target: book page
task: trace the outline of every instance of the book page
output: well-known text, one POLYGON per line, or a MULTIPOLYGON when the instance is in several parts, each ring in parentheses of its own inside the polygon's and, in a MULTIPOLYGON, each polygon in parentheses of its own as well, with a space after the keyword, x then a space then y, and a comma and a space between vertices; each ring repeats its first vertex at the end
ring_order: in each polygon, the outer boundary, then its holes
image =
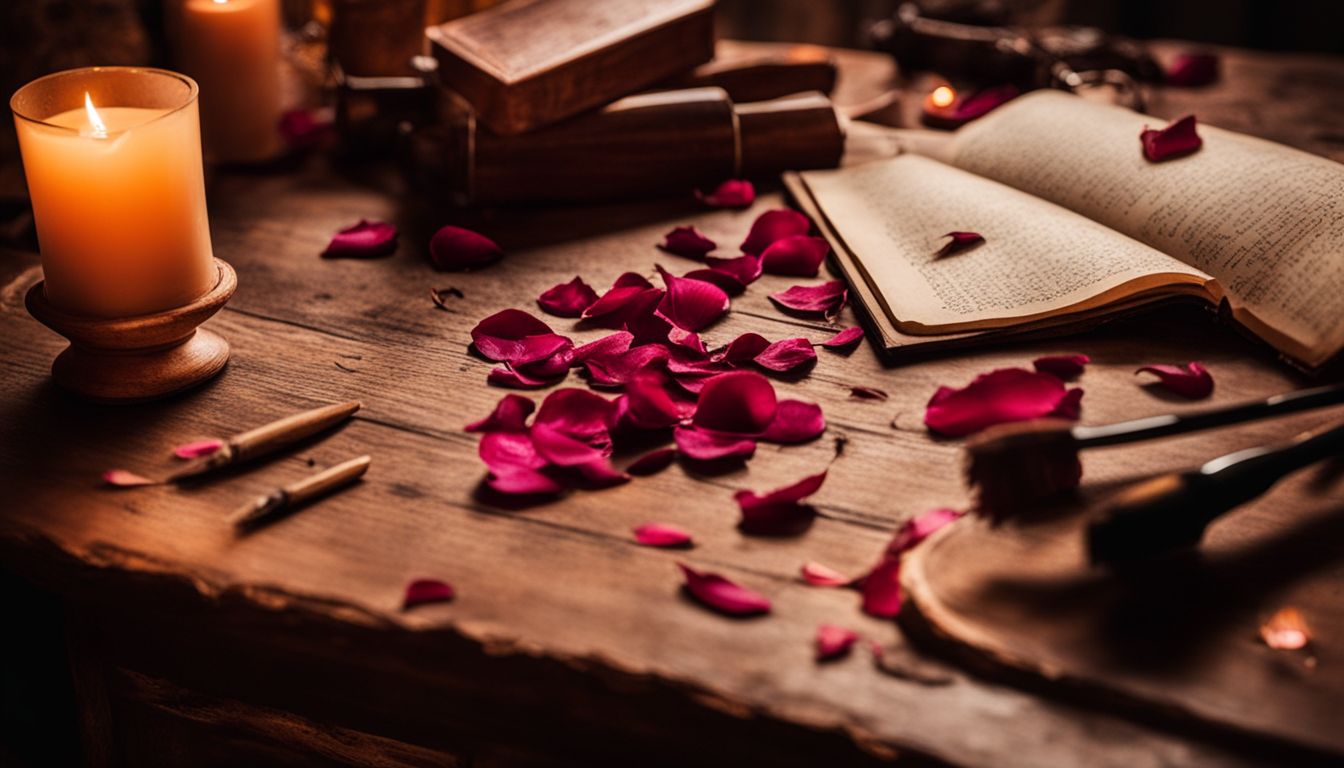
POLYGON ((1314 354, 1305 355, 1314 365, 1344 346, 1344 165, 1274 143, 1203 125, 1197 127, 1205 145, 1191 155, 1154 164, 1143 158, 1138 137, 1144 126, 1163 127, 1165 121, 1059 92, 1041 91, 1018 98, 958 132, 949 160, 958 167, 1057 203, 1216 276, 1236 311, 1244 311, 1314 354))
POLYGON ((1102 298, 1134 281, 1164 275, 1166 283, 1182 281, 1201 286, 1209 279, 1205 273, 1059 206, 922 156, 907 155, 839 170, 802 172, 802 177, 832 228, 859 262, 873 290, 881 297, 889 316, 907 332, 945 332, 964 328, 1005 326, 1102 298), (972 250, 938 258, 949 231, 975 231, 987 239, 972 250))

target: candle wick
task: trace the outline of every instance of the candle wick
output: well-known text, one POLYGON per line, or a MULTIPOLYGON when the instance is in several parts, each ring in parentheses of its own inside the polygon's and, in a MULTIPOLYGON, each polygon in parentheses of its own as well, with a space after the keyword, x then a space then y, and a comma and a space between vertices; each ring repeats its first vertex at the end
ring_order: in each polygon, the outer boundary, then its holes
POLYGON ((106 126, 93 105, 90 94, 86 91, 85 98, 85 107, 87 116, 91 126, 91 135, 95 138, 107 138, 108 134, 106 126))

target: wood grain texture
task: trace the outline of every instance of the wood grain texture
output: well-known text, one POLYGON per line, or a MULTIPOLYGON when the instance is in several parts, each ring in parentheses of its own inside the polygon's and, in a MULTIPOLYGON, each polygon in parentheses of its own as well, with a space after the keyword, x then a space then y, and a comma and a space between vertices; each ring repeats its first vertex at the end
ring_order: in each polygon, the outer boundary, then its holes
MULTIPOLYGON (((240 273, 239 291, 213 323, 232 342, 233 360, 223 375, 197 391, 153 405, 111 409, 70 401, 51 385, 45 370, 61 342, 22 311, 22 293, 40 277, 35 255, 6 253, 0 261, 0 475, 8 492, 0 517, 0 563, 63 597, 101 631, 97 643, 116 665, 205 694, 498 765, 517 750, 567 764, 772 764, 867 764, 900 758, 913 764, 1150 766, 1261 764, 1266 753, 985 681, 931 659, 953 682, 935 688, 877 673, 865 653, 822 667, 812 661, 811 636, 821 621, 850 626, 887 645, 903 643, 895 625, 862 616, 851 591, 808 588, 796 576, 803 561, 817 560, 849 573, 869 567, 898 523, 932 506, 963 505, 958 443, 931 439, 920 423, 924 402, 939 384, 961 384, 988 368, 1025 364, 1040 353, 1081 351, 1092 355, 1083 418, 1095 423, 1185 407, 1135 385, 1131 371, 1141 363, 1202 359, 1218 379, 1215 403, 1298 386, 1296 376, 1198 311, 1162 312, 1077 338, 984 351, 898 368, 884 368, 866 343, 848 357, 825 351, 809 376, 776 385, 782 395, 819 402, 831 426, 821 441, 793 447, 764 446, 745 468, 707 477, 679 466, 607 491, 575 493, 551 504, 521 509, 496 506, 477 492, 484 473, 464 424, 487 413, 504 392, 484 385, 490 365, 467 351, 474 322, 506 306, 530 309, 540 291, 578 275, 601 289, 623 271, 694 267, 653 247, 675 225, 693 224, 731 252, 758 213, 782 201, 767 193, 751 211, 703 211, 689 199, 596 207, 464 212, 435 210, 344 179, 318 159, 286 175, 220 175, 209 190, 216 252, 240 273), (349 425, 252 469, 191 485, 115 492, 99 487, 98 472, 115 465, 146 471, 171 467, 170 446, 193 438, 227 435, 304 408, 356 397, 366 405, 349 425), (815 500, 823 516, 804 537, 748 538, 737 532, 734 490, 775 488, 829 464, 838 434, 849 441, 815 500), (225 518, 238 503, 360 452, 374 457, 364 482, 248 537, 237 538, 225 518), (769 595, 777 606, 769 618, 739 622, 711 614, 681 598, 675 560, 723 573, 769 595), (424 253, 430 232, 453 219, 501 241, 508 256, 492 268, 465 274, 434 273, 424 253), (403 231, 401 250, 383 261, 322 260, 317 255, 333 231, 362 217, 394 220, 403 231), (635 546, 629 528, 654 518, 695 533, 696 549, 670 553, 635 546), (402 587, 420 576, 446 579, 459 591, 455 602, 401 612, 402 587), (892 394, 885 402, 850 399, 851 385, 878 386, 892 394), (426 292, 450 285, 464 294, 436 309, 426 292)), ((1207 454, 1288 436, 1297 425, 1274 422, 1099 457, 1087 470, 1100 484, 1143 475, 1207 454)), ((767 276, 734 302, 731 314, 704 334, 714 344, 751 330, 772 338, 827 338, 835 326, 782 316, 765 296, 799 280, 767 276)), ((584 342, 604 333, 552 319, 551 326, 584 342)), ((1313 498, 1295 489, 1280 502, 1310 508, 1313 498)))

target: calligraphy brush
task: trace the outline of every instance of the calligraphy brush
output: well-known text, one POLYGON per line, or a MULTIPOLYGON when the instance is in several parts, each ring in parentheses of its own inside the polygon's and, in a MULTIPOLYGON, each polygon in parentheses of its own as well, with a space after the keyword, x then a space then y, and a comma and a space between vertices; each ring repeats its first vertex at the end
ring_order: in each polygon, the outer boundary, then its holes
POLYGON ((1344 403, 1344 383, 1284 393, 1267 398, 1185 413, 1161 415, 1100 426, 1078 426, 1062 420, 1047 419, 995 427, 970 440, 966 447, 966 475, 968 484, 977 489, 974 512, 996 523, 1026 511, 1035 504, 1076 486, 1081 476, 1080 451, 1089 448, 1124 444, 1221 427, 1344 403))
POLYGON ((240 463, 283 449, 346 420, 361 408, 361 403, 355 399, 347 402, 321 407, 289 416, 228 438, 220 449, 191 463, 168 477, 168 482, 176 482, 198 476, 240 463))
POLYGON ((1129 487, 1107 503, 1105 512, 1089 524, 1087 531, 1088 552, 1091 563, 1115 565, 1142 560, 1198 544, 1208 524, 1230 510, 1264 494, 1287 474, 1344 451, 1344 423, 1327 429, 1304 433, 1287 442, 1243 450, 1216 458, 1195 469, 1161 475, 1129 487))

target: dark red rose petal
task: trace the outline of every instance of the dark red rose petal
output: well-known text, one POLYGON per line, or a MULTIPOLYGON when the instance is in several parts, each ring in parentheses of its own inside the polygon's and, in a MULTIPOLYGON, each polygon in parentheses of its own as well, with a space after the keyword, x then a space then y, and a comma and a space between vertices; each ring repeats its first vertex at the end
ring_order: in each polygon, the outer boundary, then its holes
POLYGON ((386 222, 362 220, 356 224, 341 230, 332 237, 326 249, 320 256, 326 258, 370 258, 388 255, 396 250, 398 234, 396 227, 386 222))
POLYGON ((645 476, 655 474, 670 466, 676 457, 676 450, 672 448, 662 448, 650 452, 640 457, 625 468, 630 475, 645 476))
POLYGON ((985 238, 980 233, 961 231, 948 232, 944 237, 952 238, 936 252, 935 258, 943 258, 969 249, 984 242, 985 238))
POLYGON ((498 493, 521 496, 546 496, 556 494, 564 490, 564 486, 553 477, 539 470, 522 467, 511 467, 490 473, 486 480, 486 485, 498 493))
POLYGON ((963 512, 947 508, 939 508, 921 514, 906 521, 898 530, 886 551, 886 556, 895 557, 916 546, 938 530, 963 516, 963 512))
POLYGON ((603 326, 615 329, 621 329, 636 318, 652 313, 664 297, 664 290, 655 288, 641 288, 633 285, 614 287, 601 296, 598 300, 584 310, 581 317, 586 320, 592 320, 603 326))
POLYGON ((692 538, 689 533, 673 525, 661 523, 646 523, 633 529, 634 538, 640 545, 663 548, 686 548, 692 544, 692 538))
POLYGON ((1168 85, 1180 87, 1198 87, 1208 85, 1218 80, 1220 75, 1220 60, 1216 55, 1199 53, 1184 53, 1176 56, 1165 72, 1165 81, 1168 85))
POLYGON ((728 435, 705 430, 677 427, 674 431, 674 440, 680 453, 690 459, 709 462, 726 461, 745 461, 753 456, 757 445, 754 440, 736 435, 728 435))
POLYGON ((102 478, 106 485, 118 487, 138 487, 158 484, 158 482, 127 470, 115 469, 103 472, 102 478))
POLYGON ((725 614, 735 616, 748 616, 765 614, 771 610, 771 603, 766 597, 754 591, 739 585, 718 574, 699 572, 682 563, 677 563, 685 578, 684 586, 687 592, 704 605, 725 614))
POLYGON ((790 485, 762 495, 746 490, 735 492, 734 497, 740 507, 741 517, 738 526, 745 533, 764 535, 789 535, 798 533, 810 526, 817 514, 815 508, 800 501, 818 491, 827 476, 825 471, 816 475, 810 476, 790 485))
POLYGON ((818 627, 815 641, 817 661, 828 661, 838 659, 847 655, 859 638, 858 633, 853 630, 829 624, 823 624, 818 627))
POLYGON ((629 424, 640 429, 661 429, 674 426, 681 422, 681 410, 664 386, 664 376, 656 371, 643 371, 635 374, 625 387, 626 409, 626 418, 629 424))
POLYGON ((690 258, 701 259, 709 252, 714 250, 717 246, 715 242, 699 232, 693 227, 677 227, 665 235, 664 241, 658 248, 670 253, 690 258))
POLYGON ((630 476, 616 469, 607 458, 603 458, 587 463, 578 465, 574 468, 578 473, 580 480, 578 486, 591 489, 607 488, 630 481, 630 476))
POLYGON ((823 238, 800 235, 777 240, 766 248, 761 255, 762 268, 764 272, 778 275, 804 277, 815 277, 819 272, 820 266, 830 249, 828 243, 823 238))
POLYGON ((781 308, 808 315, 834 316, 843 307, 847 298, 847 291, 843 282, 837 280, 814 286, 793 286, 785 291, 770 294, 769 298, 781 308))
POLYGON ((727 313, 730 305, 729 297, 721 288, 708 282, 678 277, 668 273, 660 267, 659 271, 666 285, 666 293, 658 307, 659 313, 677 327, 690 331, 698 331, 711 324, 727 313))
POLYGON ((628 350, 633 340, 633 335, 627 331, 618 331, 573 349, 570 355, 570 366, 579 367, 587 360, 592 357, 608 355, 618 355, 628 350))
POLYGON ((448 602, 454 598, 455 592, 452 586, 445 582, 433 579, 420 579, 411 582, 406 586, 402 606, 403 610, 425 604, 448 602))
POLYGON ((736 296, 745 292, 747 286, 736 277, 726 272, 707 268, 693 270, 682 276, 686 279, 698 280, 710 283, 716 286, 729 296, 736 296))
POLYGON ((485 266, 499 259, 503 253, 500 247, 492 240, 476 232, 455 226, 443 226, 433 236, 430 243, 430 252, 432 263, 438 270, 465 270, 485 266))
POLYGON ((711 360, 715 362, 723 362, 737 364, 745 363, 763 352, 770 346, 770 342, 762 335, 751 332, 747 332, 734 339, 723 351, 712 356, 711 360))
POLYGON ((754 362, 764 368, 778 372, 788 372, 816 360, 816 354, 811 342, 804 338, 794 338, 779 341, 772 344, 754 357, 754 362))
POLYGON ((550 426, 569 436, 604 449, 609 454, 610 441, 609 430, 615 419, 616 403, 588 390, 576 388, 564 388, 550 392, 543 401, 534 420, 534 427, 544 425, 550 426))
POLYGON ((954 109, 952 119, 958 123, 967 122, 978 118, 1018 96, 1020 92, 1016 86, 1009 84, 987 88, 980 90, 963 99, 959 100, 954 109))
POLYGON ((863 329, 857 326, 853 326, 842 330, 827 340, 822 342, 822 346, 829 349, 838 350, 856 345, 863 337, 863 329))
POLYGON ((808 584, 821 587, 838 587, 851 585, 854 580, 827 566, 814 562, 807 562, 800 569, 801 576, 808 584))
POLYGON ((1033 366, 1037 371, 1053 375, 1063 380, 1070 380, 1082 374, 1086 365, 1090 363, 1090 356, 1083 354, 1067 354, 1039 357, 1033 361, 1033 366))
POLYGON ((534 424, 528 433, 537 452, 551 464, 563 467, 575 467, 597 463, 605 459, 609 451, 595 446, 571 436, 552 424, 534 424))
POLYGON ((1144 158, 1152 162, 1158 162, 1192 153, 1202 147, 1202 139, 1198 136, 1196 128, 1196 119, 1194 115, 1187 115, 1161 129, 1150 129, 1145 127, 1140 136, 1144 158))
POLYGON ((492 432, 484 434, 478 446, 478 454, 488 469, 497 474, 502 474, 521 469, 539 470, 546 466, 547 461, 537 450, 529 434, 520 432, 492 432))
POLYGON ((595 386, 619 387, 625 385, 638 371, 664 364, 669 360, 668 348, 654 344, 647 344, 632 348, 620 354, 605 354, 595 355, 586 360, 584 364, 589 374, 590 383, 595 386))
POLYGON ((541 294, 537 300, 540 307, 548 313, 559 317, 572 318, 580 317, 586 309, 598 299, 597 293, 580 278, 576 276, 571 282, 556 285, 541 294))
POLYGON ((179 445, 174 448, 174 456, 180 459, 189 460, 214 454, 224 446, 224 441, 218 438, 208 438, 179 445))
POLYGON ((900 582, 901 559, 897 558, 885 558, 861 580, 862 610, 869 615, 880 618, 892 618, 900 612, 902 597, 900 582))
POLYGON ((1081 414, 1081 400, 1085 391, 1081 388, 1072 388, 1067 391, 1064 397, 1056 408, 1046 415, 1050 417, 1071 420, 1077 420, 1081 414))
POLYGON ((755 199, 755 191, 751 181, 736 179, 730 179, 723 182, 712 192, 707 194, 699 190, 695 193, 697 198, 705 204, 712 207, 731 208, 743 208, 751 205, 755 199))
POLYGON ((529 375, 525 372, 507 365, 503 367, 497 367, 491 370, 487 377, 488 384, 499 387, 521 389, 537 389, 546 387, 558 382, 563 377, 550 377, 540 378, 529 375))
POLYGON ((789 399, 779 401, 775 419, 760 437, 763 441, 781 444, 795 444, 809 441, 821 435, 826 430, 826 423, 820 406, 802 401, 789 399))
POLYGON ((930 430, 946 436, 965 436, 997 424, 1034 419, 1052 414, 1066 397, 1064 384, 1053 375, 1015 368, 996 370, 978 377, 962 390, 942 386, 931 398, 926 408, 925 423, 930 430))
POLYGON ((863 386, 852 386, 850 392, 851 397, 858 399, 877 400, 886 400, 889 396, 887 392, 878 388, 863 386))
POLYGON ((1158 377, 1160 385, 1174 393, 1190 399, 1200 399, 1210 396, 1214 387, 1214 381, 1209 371, 1200 362, 1189 362, 1184 367, 1177 365, 1151 365, 1140 368, 1136 373, 1152 373, 1158 377))
POLYGON ((324 137, 332 133, 335 124, 328 110, 324 112, 306 109, 294 109, 284 112, 279 121, 279 132, 287 147, 295 150, 311 148, 321 142, 324 137))
POLYGON ((724 258, 706 257, 705 261, 709 269, 730 275, 744 285, 749 285, 761 276, 763 270, 761 256, 745 254, 731 259, 724 258))
POLYGON ((546 359, 571 346, 570 340, 553 332, 544 322, 523 311, 515 309, 505 309, 480 321, 471 331, 473 343, 479 353, 492 361, 522 364, 546 359))
POLYGON ((760 434, 766 430, 775 418, 778 410, 778 401, 773 387, 765 377, 753 371, 735 371, 718 375, 707 381, 701 392, 693 421, 695 426, 720 432, 744 435, 760 434))
POLYGON ((520 432, 526 430, 526 420, 535 409, 535 405, 531 399, 515 394, 508 394, 499 401, 490 415, 480 420, 468 424, 464 429, 468 432, 520 432))
POLYGON ((746 254, 761 255, 769 246, 778 241, 789 237, 805 235, 810 231, 810 222, 804 214, 788 209, 774 209, 763 213, 754 221, 747 237, 739 248, 746 254))

